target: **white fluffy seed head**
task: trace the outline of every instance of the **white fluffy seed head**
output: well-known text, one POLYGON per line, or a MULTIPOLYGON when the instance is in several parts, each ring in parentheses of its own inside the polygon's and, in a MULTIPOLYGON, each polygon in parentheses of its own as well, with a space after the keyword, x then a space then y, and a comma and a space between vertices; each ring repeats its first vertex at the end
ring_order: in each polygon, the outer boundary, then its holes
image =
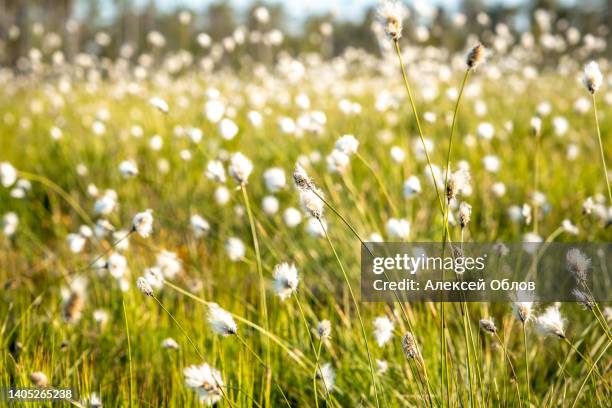
POLYGON ((536 327, 539 332, 544 335, 552 335, 556 336, 560 338, 565 338, 565 328, 564 330, 565 321, 562 316, 558 307, 555 306, 551 306, 546 309, 544 313, 536 318, 536 327))
POLYGON ((300 190, 300 203, 304 210, 311 216, 317 219, 321 219, 324 211, 324 203, 320 197, 322 196, 322 192, 316 191, 312 188, 311 189, 300 190))
POLYGON ((470 184, 470 174, 468 170, 464 168, 463 168, 451 173, 448 180, 447 187, 446 195, 449 202, 465 189, 469 188, 470 184))
POLYGON ((460 206, 459 207, 459 221, 461 229, 465 228, 470 221, 471 220, 472 206, 469 204, 465 202, 461 202, 460 206))
POLYGON ((473 47, 469 52, 466 59, 466 64, 469 69, 475 69, 485 60, 486 54, 486 49, 483 44, 479 43, 473 47))
POLYGON ((312 181, 303 167, 298 163, 296 163, 295 169, 293 173, 293 177, 294 183, 298 190, 302 190, 309 189, 313 187, 312 181))
POLYGON ((33 385, 37 387, 46 387, 49 383, 47 376, 42 372, 38 371, 36 372, 32 372, 30 375, 30 379, 33 385))
POLYGON ((237 326, 231 314, 222 308, 216 303, 212 303, 209 307, 208 316, 208 321, 212 328, 214 332, 223 336, 228 336, 237 333, 237 326))
POLYGON ((152 287, 145 277, 140 276, 137 280, 136 285, 137 283, 137 287, 144 295, 149 296, 153 296, 154 292, 152 287))
POLYGON ((374 319, 373 323, 374 329, 374 335, 378 345, 382 347, 385 344, 390 340, 393 334, 394 326, 393 322, 389 318, 385 316, 381 316, 374 319))
POLYGON ((418 358, 419 356, 415 338, 411 332, 406 332, 402 339, 402 348, 404 353, 407 358, 414 359, 418 358))
POLYGON ((330 363, 326 363, 321 366, 319 371, 317 374, 317 378, 321 380, 326 390, 329 392, 333 391, 335 383, 335 378, 336 374, 334 369, 330 363))
POLYGON ((335 145, 335 149, 340 151, 349 156, 356 153, 359 145, 359 141, 351 134, 346 134, 341 137, 336 141, 335 145))
POLYGON ((530 302, 514 302, 513 307, 516 317, 523 323, 527 322, 530 319, 532 310, 532 306, 530 302))
POLYGON ((251 161, 245 156, 242 153, 238 152, 232 155, 230 161, 229 171, 230 175, 234 178, 237 183, 241 185, 246 185, 249 177, 253 169, 253 165, 251 161))
POLYGON ((400 39, 402 35, 403 25, 403 21, 408 13, 406 9, 399 1, 393 0, 383 0, 378 8, 377 13, 379 18, 385 29, 386 34, 392 39, 396 41, 400 39))
POLYGON ((496 333, 497 329, 492 318, 488 318, 490 319, 482 319, 479 321, 479 325, 481 329, 481 330, 492 333, 496 333))
POLYGON ((163 113, 167 114, 169 110, 169 107, 166 101, 159 97, 153 97, 149 99, 149 104, 151 105, 163 113))
POLYGON ((151 208, 144 211, 136 214, 133 218, 132 227, 132 231, 138 233, 141 237, 146 238, 150 236, 152 232, 153 226, 153 217, 151 208))
POLYGON ((217 370, 205 363, 198 366, 194 365, 190 365, 183 370, 186 385, 198 393, 199 399, 202 404, 209 406, 211 406, 218 402, 223 396, 223 391, 224 383, 222 379, 221 373, 217 370))
POLYGON ((317 332, 318 336, 322 339, 329 339, 331 336, 331 322, 328 320, 323 320, 318 323, 317 332))
POLYGON ((274 288, 277 295, 283 300, 287 299, 290 296, 296 291, 299 283, 298 271, 295 265, 284 262, 275 266, 273 271, 274 283, 274 288))
POLYGON ((592 94, 595 94, 600 88, 603 82, 603 76, 598 65, 596 61, 591 61, 584 66, 584 71, 583 82, 588 91, 592 94))
POLYGON ((584 253, 577 248, 571 248, 566 254, 566 265, 569 272, 573 274, 577 281, 582 284, 586 284, 588 271, 591 266, 591 259, 587 257, 584 253))

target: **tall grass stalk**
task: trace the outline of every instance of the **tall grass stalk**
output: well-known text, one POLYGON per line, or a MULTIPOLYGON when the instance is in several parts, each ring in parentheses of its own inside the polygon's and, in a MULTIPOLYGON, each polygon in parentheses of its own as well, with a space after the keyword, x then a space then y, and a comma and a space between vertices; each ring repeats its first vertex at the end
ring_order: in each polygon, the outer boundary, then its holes
POLYGON ((527 343, 526 326, 526 322, 522 322, 523 339, 524 351, 524 359, 526 379, 526 383, 527 403, 529 407, 531 405, 530 388, 530 379, 529 372, 528 353, 527 343))
POLYGON ((328 234, 327 230, 320 218, 318 220, 324 233, 328 243, 343 274, 344 280, 347 285, 351 299, 356 311, 365 345, 372 381, 375 397, 377 407, 380 407, 377 387, 376 376, 372 358, 363 321, 357 300, 356 299, 349 278, 345 269, 328 234))
POLYGON ((538 209, 538 199, 537 194, 539 186, 540 168, 541 131, 536 131, 535 138, 534 166, 534 188, 532 200, 533 210, 534 232, 536 234, 538 234, 538 226, 539 222, 538 209))
POLYGON ((124 296, 122 294, 122 304, 126 333, 127 345, 129 368, 129 406, 132 407, 133 405, 133 393, 134 389, 133 378, 134 380, 133 373, 132 356, 131 349, 130 334, 127 313, 124 296))
POLYGON ((609 201, 610 205, 612 205, 612 192, 609 180, 608 169, 606 164, 603 144, 601 134, 600 126, 598 117, 597 106, 594 92, 591 95, 595 121, 600 153, 603 169, 604 174, 607 188, 609 201))
MULTIPOLYGON (((260 300, 265 328, 269 331, 269 322, 268 318, 265 282, 263 274, 263 270, 260 252, 257 231, 247 191, 246 185, 241 185, 240 189, 242 192, 246 208, 250 226, 256 259, 257 268, 259 276, 260 292, 261 300, 260 300)), ((266 384, 265 397, 266 405, 269 405, 270 400, 271 376, 270 378, 271 372, 266 372, 266 384)), ((266 337, 266 360, 267 366, 270 366, 271 360, 269 339, 266 337)))
MULTIPOLYGON (((442 197, 440 193, 430 157, 428 152, 418 114, 407 75, 398 39, 394 41, 395 49, 399 63, 403 81, 415 119, 420 140, 423 147, 435 190, 439 205, 440 211, 443 217, 445 212, 442 197)), ((450 376, 448 371, 448 367, 446 363, 447 353, 447 348, 445 332, 445 306, 443 301, 440 302, 441 316, 440 324, 441 348, 441 381, 443 385, 446 376, 446 386, 447 404, 450 405, 450 376)), ((444 392, 444 386, 442 386, 442 392, 444 392)), ((449 229, 444 225, 445 230, 449 229)))
MULTIPOLYGON (((452 147, 453 145, 454 135, 456 127, 457 118, 461 101, 465 86, 467 82, 471 69, 467 68, 463 77, 457 99, 455 105, 453 114, 450 134, 445 169, 445 176, 443 193, 447 192, 451 163, 452 147)), ((449 216, 449 202, 446 201, 444 216, 444 242, 446 241, 448 228, 449 216)))
POLYGON ((394 215, 398 215, 398 211, 384 184, 380 178, 378 174, 359 152, 356 152, 355 155, 368 169, 373 175, 377 182, 382 193, 385 197, 394 214, 394 215))

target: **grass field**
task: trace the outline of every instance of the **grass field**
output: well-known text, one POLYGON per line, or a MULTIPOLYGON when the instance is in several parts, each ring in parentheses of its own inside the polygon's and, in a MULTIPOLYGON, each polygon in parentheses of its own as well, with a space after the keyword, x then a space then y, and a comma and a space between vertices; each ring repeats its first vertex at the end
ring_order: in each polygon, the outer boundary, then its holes
MULTIPOLYGON (((135 71, 120 63, 43 65, 28 76, 0 72, 0 161, 11 164, 1 166, 0 212, 4 234, 0 236, 0 387, 25 387, 45 383, 74 389, 73 405, 138 406, 194 406, 201 400, 224 406, 608 406, 611 397, 610 310, 605 303, 590 310, 572 302, 557 305, 563 317, 565 339, 538 333, 548 304, 536 304, 524 326, 510 304, 445 304, 445 342, 440 334, 441 305, 433 303, 354 303, 344 273, 358 297, 360 241, 334 212, 345 218, 363 240, 443 241, 444 219, 419 131, 393 48, 379 58, 353 50, 330 62, 312 55, 299 59, 284 57, 273 67, 255 66, 246 72, 202 70, 194 63, 177 73, 160 63, 135 71), (299 161, 327 202, 320 222, 309 213, 324 206, 313 196, 303 209, 291 175, 299 161), (151 208, 154 232, 147 238, 132 229, 134 215, 151 208), (155 295, 146 297, 137 287, 137 279, 144 274, 155 295), (479 330, 479 320, 493 317, 496 333, 479 330), (284 262, 296 264, 299 285, 289 267, 275 267, 284 262), (205 363, 219 372, 213 376, 206 368, 183 370, 205 363), (352 138, 336 141, 347 133, 360 142, 355 153, 352 138), (251 161, 253 169, 236 157, 238 151, 251 161), (219 314, 212 301, 234 316, 219 314), (328 319, 332 335, 318 323, 328 319), (209 168, 216 159, 224 172, 209 168)), ((451 203, 449 230, 452 241, 515 242, 539 239, 558 242, 605 242, 611 239, 610 204, 600 157, 612 160, 609 135, 612 128, 612 95, 604 63, 604 84, 594 95, 603 145, 600 149, 591 95, 581 82, 583 61, 566 60, 543 69, 518 45, 514 54, 492 56, 470 72, 456 118, 450 169, 468 168, 472 179, 451 203), (471 204, 471 220, 463 230, 457 222, 459 202, 471 204)), ((444 196, 444 171, 453 115, 466 65, 463 51, 450 58, 445 50, 418 48, 401 43, 407 76, 430 160, 437 168, 438 193, 444 196)))

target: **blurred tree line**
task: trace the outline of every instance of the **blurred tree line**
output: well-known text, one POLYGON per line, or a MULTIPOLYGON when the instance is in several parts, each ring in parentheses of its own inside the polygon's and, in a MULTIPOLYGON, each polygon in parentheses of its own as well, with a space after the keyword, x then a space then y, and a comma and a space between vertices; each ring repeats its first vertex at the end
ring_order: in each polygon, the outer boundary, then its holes
MULTIPOLYGON (((373 53, 379 52, 378 40, 372 29, 376 14, 375 8, 367 9, 361 22, 336 19, 333 13, 322 15, 306 15, 297 27, 295 18, 288 18, 282 4, 268 5, 255 1, 246 12, 237 13, 227 2, 219 1, 197 9, 178 8, 170 12, 160 10, 154 0, 150 0, 144 6, 136 7, 133 0, 0 0, 0 64, 13 67, 21 57, 30 55, 32 49, 39 49, 44 56, 60 50, 65 60, 72 60, 80 51, 113 58, 120 55, 128 58, 155 48, 159 52, 187 50, 197 55, 210 46, 209 39, 215 44, 222 44, 225 49, 241 46, 240 50, 248 56, 264 61, 273 59, 276 50, 281 49, 296 53, 307 51, 317 51, 327 58, 340 54, 348 47, 357 47, 373 53), (202 31, 208 35, 197 37, 202 31), (125 44, 130 45, 128 54, 125 44)), ((452 13, 443 8, 433 9, 426 15, 406 1, 411 12, 404 35, 408 41, 447 47, 452 50, 465 48, 465 39, 470 33, 486 40, 498 32, 500 22, 513 34, 530 31, 536 39, 543 34, 536 10, 551 11, 550 32, 564 32, 570 27, 577 29, 581 36, 589 33, 605 40, 604 47, 609 54, 611 35, 608 25, 612 18, 612 0, 578 0, 572 4, 558 0, 526 0, 522 5, 508 5, 503 2, 492 3, 481 0, 463 0, 452 13)))

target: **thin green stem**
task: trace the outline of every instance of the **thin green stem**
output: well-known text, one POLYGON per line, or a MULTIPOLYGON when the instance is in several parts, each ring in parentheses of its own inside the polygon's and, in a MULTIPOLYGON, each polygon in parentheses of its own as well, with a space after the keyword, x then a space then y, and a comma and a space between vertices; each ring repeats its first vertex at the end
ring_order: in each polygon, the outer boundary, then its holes
MULTIPOLYGON (((300 314, 304 324, 305 329, 308 335, 309 343, 315 357, 317 353, 309 326, 304 312, 299 299, 296 292, 294 292, 294 296, 296 300, 300 314)), ((314 391, 315 395, 314 394, 316 408, 318 406, 318 400, 317 391, 315 387, 314 391)), ((315 360, 315 372, 317 368, 317 363, 315 360)))
MULTIPOLYGON (((248 216, 256 259, 257 268, 259 276, 261 303, 262 312, 264 319, 264 327, 269 331, 269 323, 267 309, 267 305, 265 283, 263 274, 263 270, 256 227, 250 204, 250 203, 246 187, 243 183, 240 188, 242 192, 248 216)), ((271 383, 270 373, 266 373, 266 400, 268 406, 269 404, 269 399, 271 383)), ((269 339, 266 339, 266 362, 269 367, 271 360, 269 339)))
POLYGON ((598 116, 596 101, 594 93, 591 93, 596 127, 598 139, 601 158, 607 188, 609 200, 610 205, 612 205, 612 192, 610 184, 608 175, 608 171, 605 159, 603 144, 601 134, 600 126, 598 116))
POLYGON ((431 173, 432 179, 437 196, 441 213, 444 214, 444 205, 439 191, 438 186, 430 157, 428 152, 418 114, 409 83, 399 43, 396 39, 394 43, 400 66, 404 85, 407 92, 416 123, 419 136, 424 149, 425 156, 431 173))
POLYGON ((527 340, 525 322, 523 322, 522 325, 523 332, 524 348, 524 357, 526 377, 526 381, 527 399, 528 406, 530 406, 531 402, 530 393, 530 381, 529 372, 528 357, 527 340))
POLYGON ((358 151, 356 154, 356 156, 369 170, 373 175, 377 182, 381 191, 385 197, 393 212, 396 216, 399 213, 385 186, 378 174, 365 159, 358 151))
POLYGON ((134 388, 133 383, 133 371, 132 360, 131 347, 129 327, 126 308, 125 304, 125 300, 122 296, 122 303, 124 318, 127 340, 127 344, 129 367, 129 394, 130 392, 129 403, 130 407, 134 406, 133 405, 133 392, 134 388))
POLYGON ((324 225, 320 218, 318 220, 323 230, 328 243, 333 253, 340 268, 349 291, 353 303, 355 307, 356 312, 360 325, 366 349, 372 380, 376 402, 377 407, 380 407, 374 367, 372 358, 362 317, 348 276, 332 242, 324 225))
POLYGON ((539 222, 538 209, 538 199, 537 194, 539 186, 539 179, 540 171, 539 167, 540 161, 539 159, 540 155, 540 143, 541 145, 540 136, 540 132, 536 130, 535 139, 534 167, 534 188, 532 201, 533 209, 534 231, 535 234, 538 234, 538 226, 539 222))

